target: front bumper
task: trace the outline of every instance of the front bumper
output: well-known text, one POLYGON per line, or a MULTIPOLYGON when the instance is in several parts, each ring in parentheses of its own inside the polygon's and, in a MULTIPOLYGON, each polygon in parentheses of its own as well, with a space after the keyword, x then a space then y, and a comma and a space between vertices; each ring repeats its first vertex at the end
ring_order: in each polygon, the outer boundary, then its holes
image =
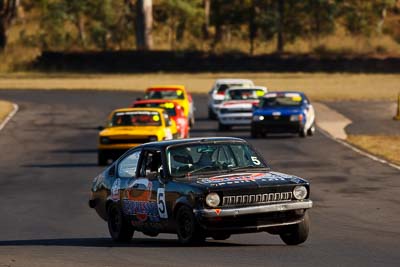
POLYGON ((195 209, 194 212, 197 219, 202 228, 209 232, 220 232, 220 231, 232 233, 249 233, 253 232, 264 231, 271 227, 296 224, 302 221, 306 211, 312 207, 312 200, 304 200, 302 201, 296 201, 258 206, 234 208, 208 209, 195 209))
POLYGON ((296 133, 300 132, 303 126, 302 122, 297 121, 293 122, 287 121, 282 121, 276 120, 278 121, 252 121, 251 124, 252 130, 257 132, 274 133, 296 133))

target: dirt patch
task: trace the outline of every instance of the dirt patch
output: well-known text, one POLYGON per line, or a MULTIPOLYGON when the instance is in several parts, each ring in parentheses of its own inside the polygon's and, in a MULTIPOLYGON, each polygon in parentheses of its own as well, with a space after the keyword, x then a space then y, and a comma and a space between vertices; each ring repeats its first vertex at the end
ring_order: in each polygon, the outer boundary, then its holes
POLYGON ((357 147, 370 153, 378 156, 383 158, 396 164, 400 164, 400 135, 395 136, 381 135, 349 135, 347 141, 357 147))
POLYGON ((184 84, 191 93, 207 93, 217 78, 245 78, 252 79, 257 85, 265 86, 270 90, 297 90, 304 91, 311 99, 323 101, 346 100, 382 100, 397 99, 398 85, 400 74, 337 74, 315 73, 249 73, 200 73, 196 74, 182 73, 128 74, 56 74, 28 73, 6 74, 0 75, 0 89, 26 89, 91 90, 123 90, 142 91, 153 84, 184 84))
POLYGON ((3 121, 7 116, 13 109, 13 107, 12 103, 5 101, 0 100, 0 123, 4 122, 3 121))

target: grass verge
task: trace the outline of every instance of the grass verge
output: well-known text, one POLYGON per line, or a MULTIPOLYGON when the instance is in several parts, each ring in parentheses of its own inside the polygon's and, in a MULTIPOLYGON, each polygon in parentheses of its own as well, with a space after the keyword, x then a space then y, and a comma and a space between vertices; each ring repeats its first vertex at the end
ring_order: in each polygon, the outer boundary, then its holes
POLYGON ((188 74, 177 73, 133 74, 123 74, 119 75, 111 74, 55 74, 33 73, 9 73, 0 75, 0 89, 29 89, 96 90, 132 90, 141 91, 154 84, 185 84, 191 93, 207 93, 217 78, 246 78, 251 79, 258 85, 265 86, 271 90, 297 90, 304 91, 313 100, 333 101, 338 100, 384 100, 395 99, 399 91, 400 74, 337 74, 315 73, 210 73, 188 74))
POLYGON ((0 100, 0 123, 4 122, 3 121, 7 116, 13 109, 13 104, 9 102, 0 100))
POLYGON ((347 141, 352 144, 372 154, 376 155, 394 163, 400 165, 400 135, 396 136, 378 135, 349 135, 347 141))

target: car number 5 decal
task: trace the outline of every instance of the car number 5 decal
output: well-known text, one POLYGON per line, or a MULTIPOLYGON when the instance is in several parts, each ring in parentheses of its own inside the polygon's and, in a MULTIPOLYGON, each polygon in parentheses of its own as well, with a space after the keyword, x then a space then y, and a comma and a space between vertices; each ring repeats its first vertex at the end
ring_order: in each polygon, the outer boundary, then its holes
POLYGON ((251 158, 254 164, 256 165, 260 165, 261 163, 258 159, 257 157, 253 156, 251 158))
POLYGON ((157 201, 158 211, 160 218, 162 218, 167 219, 168 217, 166 206, 165 197, 165 189, 163 188, 158 188, 157 193, 157 201))

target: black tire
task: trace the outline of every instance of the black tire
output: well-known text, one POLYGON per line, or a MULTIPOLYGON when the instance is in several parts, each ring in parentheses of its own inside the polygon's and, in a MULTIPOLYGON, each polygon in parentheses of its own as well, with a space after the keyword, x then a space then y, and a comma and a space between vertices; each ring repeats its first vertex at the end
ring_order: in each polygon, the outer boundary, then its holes
POLYGON ((215 120, 216 119, 216 115, 213 110, 209 107, 208 110, 208 118, 212 120, 215 120))
POLYGON ((134 233, 134 229, 127 219, 123 216, 121 208, 117 205, 115 204, 111 204, 108 209, 108 220, 107 220, 109 232, 113 241, 116 242, 127 242, 131 241, 132 238, 134 233))
POLYGON ((307 135, 307 129, 304 127, 300 129, 299 136, 303 138, 305 138, 307 135))
POLYGON ((309 136, 313 136, 314 135, 316 130, 315 125, 315 123, 313 123, 307 131, 307 135, 309 136))
POLYGON ((107 153, 103 151, 98 151, 98 165, 101 166, 105 166, 107 165, 108 157, 107 153))
POLYGON ((285 244, 290 245, 298 245, 305 242, 306 241, 308 237, 310 224, 309 219, 308 213, 305 213, 303 221, 297 224, 288 226, 284 228, 285 230, 280 235, 280 237, 285 244))
POLYGON ((181 206, 178 211, 176 216, 177 232, 178 239, 181 244, 186 244, 199 243, 204 242, 205 238, 204 233, 198 224, 191 209, 186 206, 181 206))
POLYGON ((251 128, 251 137, 256 139, 258 136, 258 132, 253 128, 251 128))
POLYGON ((189 126, 192 127, 193 127, 195 123, 195 119, 194 115, 191 115, 189 121, 189 126))
POLYGON ((225 240, 229 238, 230 238, 231 234, 227 233, 217 233, 213 235, 212 234, 212 238, 215 240, 225 240))
POLYGON ((229 131, 231 128, 231 126, 222 124, 223 123, 219 123, 218 129, 220 130, 218 131, 229 131))

